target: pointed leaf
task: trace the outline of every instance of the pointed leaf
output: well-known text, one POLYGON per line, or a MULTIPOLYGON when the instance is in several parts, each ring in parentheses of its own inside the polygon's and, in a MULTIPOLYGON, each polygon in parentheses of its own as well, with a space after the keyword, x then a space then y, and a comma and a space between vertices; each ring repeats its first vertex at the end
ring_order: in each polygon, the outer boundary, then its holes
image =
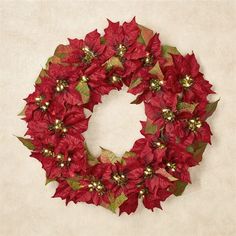
POLYGON ((197 142, 187 147, 187 151, 193 154, 193 157, 195 161, 200 162, 202 160, 202 156, 204 152, 207 145, 207 143, 201 142, 197 142))
POLYGON ((76 90, 80 93, 82 100, 83 104, 85 104, 89 102, 90 96, 90 90, 88 85, 87 82, 81 81, 80 81, 76 87, 76 90))
POLYGON ((23 109, 17 116, 25 116, 26 105, 23 109))
POLYGON ((183 193, 185 189, 188 184, 187 182, 184 182, 180 180, 178 180, 174 182, 173 186, 171 186, 169 191, 175 195, 175 196, 179 196, 183 194, 181 193, 183 193))
POLYGON ((193 112, 195 109, 197 105, 197 103, 191 103, 181 102, 177 104, 177 109, 182 112, 188 112, 193 113, 193 112))
POLYGON ((132 89, 139 85, 142 81, 142 78, 139 77, 131 81, 129 88, 130 89, 132 89))
POLYGON ((50 184, 48 183, 52 182, 57 180, 53 179, 46 178, 46 180, 45 185, 50 184))
POLYGON ((174 63, 173 62, 171 54, 177 55, 181 53, 176 49, 178 48, 167 45, 163 45, 162 48, 162 55, 166 60, 166 62, 167 60, 166 65, 170 65, 174 63))
POLYGON ((107 71, 108 70, 110 70, 114 67, 122 68, 123 70, 123 66, 122 63, 118 57, 112 57, 107 61, 105 63, 107 71))
POLYGON ((212 103, 208 103, 206 107, 206 118, 210 117, 214 112, 216 110, 218 103, 220 99, 218 99, 218 100, 212 103))
POLYGON ((100 158, 101 162, 106 163, 111 163, 113 164, 118 161, 120 162, 121 161, 121 157, 117 157, 114 153, 109 150, 105 149, 101 147, 100 147, 101 149, 101 153, 100 158))
POLYGON ((85 144, 85 148, 87 153, 88 163, 92 166, 98 163, 98 161, 96 157, 92 155, 92 154, 89 149, 86 143, 85 144))
POLYGON ((121 194, 116 198, 112 200, 108 208, 110 210, 114 213, 116 213, 116 210, 128 199, 123 192, 122 194, 121 194))
POLYGON ((152 30, 145 27, 141 25, 138 25, 140 29, 141 32, 140 35, 137 40, 140 43, 146 45, 148 45, 149 40, 154 36, 152 35, 154 35, 152 30))
POLYGON ((155 134, 157 131, 157 125, 152 123, 151 121, 147 120, 146 125, 144 129, 144 132, 147 134, 155 134))
POLYGON ((17 137, 18 139, 19 140, 20 140, 22 144, 28 148, 30 150, 34 150, 35 147, 34 146, 31 139, 29 139, 21 137, 17 137))
POLYGON ((155 75, 161 80, 165 79, 164 78, 164 76, 162 72, 158 61, 153 68, 149 71, 149 73, 155 75))
POLYGON ((38 77, 35 82, 35 84, 40 84, 41 82, 41 78, 47 76, 47 73, 45 69, 42 69, 38 77))
POLYGON ((70 187, 74 190, 79 190, 82 186, 81 185, 77 180, 73 179, 68 179, 66 180, 70 187))

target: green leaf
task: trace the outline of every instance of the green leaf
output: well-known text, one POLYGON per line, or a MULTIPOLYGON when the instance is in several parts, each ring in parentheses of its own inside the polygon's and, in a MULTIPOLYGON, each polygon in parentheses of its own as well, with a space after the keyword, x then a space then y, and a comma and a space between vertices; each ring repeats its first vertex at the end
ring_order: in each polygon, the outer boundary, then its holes
POLYGON ((85 148, 87 153, 88 163, 93 166, 94 165, 98 163, 98 161, 96 157, 92 155, 92 154, 89 149, 86 143, 85 144, 85 148))
POLYGON ((90 96, 90 90, 88 85, 87 82, 81 81, 77 84, 76 89, 80 94, 82 99, 83 104, 85 104, 89 102, 90 96))
POLYGON ((126 159, 135 157, 136 155, 136 153, 131 151, 126 151, 122 156, 121 161, 120 161, 122 165, 124 165, 126 161, 126 159))
POLYGON ((107 61, 104 63, 106 65, 106 69, 109 70, 110 70, 114 67, 122 68, 123 70, 123 65, 119 58, 118 57, 114 57, 114 56, 112 57, 107 61))
POLYGON ((110 163, 114 164, 116 162, 120 162, 122 158, 121 157, 117 157, 112 151, 105 149, 101 147, 100 146, 101 150, 101 154, 100 156, 101 162, 106 163, 110 163))
POLYGON ((143 79, 139 77, 131 81, 129 88, 129 90, 133 89, 134 88, 140 84, 142 80, 143 79))
POLYGON ((218 100, 212 103, 208 103, 206 107, 206 118, 210 117, 214 112, 216 110, 218 103, 220 99, 218 99, 218 100))
POLYGON ((31 139, 29 139, 21 137, 17 137, 19 141, 22 141, 20 142, 30 150, 34 150, 35 147, 34 146, 31 139))
POLYGON ((42 69, 40 72, 40 73, 38 77, 35 82, 36 84, 40 84, 41 82, 41 78, 47 76, 47 73, 45 69, 42 69))
POLYGON ((177 55, 181 53, 176 49, 178 48, 167 45, 163 45, 162 48, 162 55, 167 61, 166 65, 169 65, 173 64, 172 58, 170 54, 172 54, 177 55))
POLYGON ((158 61, 153 68, 149 71, 149 73, 155 75, 161 80, 165 79, 164 78, 164 76, 162 72, 158 61))
POLYGON ((148 134, 155 134, 157 131, 157 125, 153 124, 152 122, 148 120, 146 123, 146 125, 144 129, 145 133, 148 134))
POLYGON ((25 116, 25 114, 26 106, 25 106, 22 111, 17 115, 19 116, 25 116))
POLYGON ((70 187, 74 190, 79 190, 81 187, 81 185, 77 180, 73 179, 68 179, 66 180, 70 187))
POLYGON ((193 112, 195 109, 197 105, 197 103, 191 103, 193 104, 184 102, 179 102, 177 105, 177 109, 180 111, 184 112, 188 112, 193 113, 193 112))
POLYGON ((106 41, 104 36, 100 38, 100 42, 101 44, 105 44, 106 41))
POLYGON ((180 180, 176 180, 178 181, 175 181, 173 186, 170 188, 170 192, 172 192, 175 196, 179 196, 183 194, 181 193, 183 193, 185 189, 188 184, 187 182, 184 182, 180 180))
POLYGON ((141 32, 139 37, 138 37, 137 41, 142 44, 147 45, 149 41, 153 36, 154 35, 152 30, 145 27, 141 25, 138 25, 139 29, 140 27, 140 32, 141 32))
POLYGON ((117 198, 113 199, 111 199, 111 202, 108 208, 110 210, 114 213, 116 213, 116 210, 128 199, 123 192, 122 194, 120 194, 117 198))
POLYGON ((199 143, 195 144, 194 150, 193 157, 197 162, 200 162, 202 160, 202 156, 206 148, 207 144, 208 143, 201 142, 197 142, 199 143))
POLYGON ((55 179, 51 179, 47 178, 46 179, 45 185, 49 184, 51 182, 55 181, 55 179))
POLYGON ((54 53, 54 57, 55 56, 61 59, 63 58, 70 53, 72 49, 71 48, 69 45, 65 45, 62 44, 58 45, 54 53))

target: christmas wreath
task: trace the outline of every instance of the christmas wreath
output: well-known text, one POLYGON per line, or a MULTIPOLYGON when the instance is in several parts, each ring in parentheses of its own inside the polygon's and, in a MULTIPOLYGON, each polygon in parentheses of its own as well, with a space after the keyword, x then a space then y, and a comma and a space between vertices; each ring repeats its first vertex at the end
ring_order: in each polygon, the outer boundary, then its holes
POLYGON ((210 103, 207 97, 213 93, 212 86, 203 76, 199 69, 199 65, 194 54, 181 55, 175 47, 161 44, 158 34, 147 28, 137 24, 134 17, 131 22, 115 23, 108 20, 108 26, 104 31, 103 37, 95 30, 87 34, 84 39, 69 39, 69 45, 59 45, 56 49, 54 55, 48 59, 45 69, 42 69, 35 83, 35 91, 26 98, 26 106, 20 114, 27 123, 26 137, 18 137, 21 142, 32 151, 31 156, 41 162, 43 168, 46 172, 47 183, 57 180, 58 184, 54 197, 59 197, 66 200, 66 204, 71 201, 75 203, 82 202, 103 206, 114 212, 118 209, 120 214, 124 212, 130 214, 137 209, 139 198, 147 209, 161 208, 160 202, 165 200, 171 195, 180 196, 190 181, 189 168, 198 165, 207 144, 211 142, 211 132, 206 120, 215 111, 218 101, 210 103), (95 105, 100 104, 102 96, 107 94, 114 89, 120 90, 124 84, 128 88, 128 92, 137 96, 132 104, 144 103, 147 120, 141 121, 143 138, 136 141, 131 149, 119 157, 109 150, 102 148, 99 157, 94 157, 87 147, 83 134, 88 128, 89 116, 85 116, 85 109, 92 112, 95 105))

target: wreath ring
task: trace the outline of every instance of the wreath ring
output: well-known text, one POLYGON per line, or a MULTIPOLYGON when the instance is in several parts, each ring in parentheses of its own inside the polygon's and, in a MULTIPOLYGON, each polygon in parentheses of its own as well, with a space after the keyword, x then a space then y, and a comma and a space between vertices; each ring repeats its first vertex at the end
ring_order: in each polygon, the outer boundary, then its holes
POLYGON ((161 44, 158 34, 143 26, 137 24, 134 17, 131 22, 115 23, 108 20, 109 26, 104 30, 105 34, 102 36, 95 30, 87 34, 85 39, 69 39, 69 45, 59 45, 56 49, 54 55, 47 60, 46 69, 42 69, 35 83, 35 91, 26 98, 26 106, 20 114, 27 123, 26 137, 18 137, 21 142, 32 151, 31 156, 41 162, 47 178, 46 183, 57 180, 58 184, 54 197, 59 197, 69 202, 84 202, 105 207, 114 212, 119 208, 119 213, 125 212, 129 214, 136 211, 138 204, 140 198, 147 209, 161 208, 160 203, 172 195, 181 195, 190 180, 189 168, 199 164, 206 146, 210 142, 211 132, 206 120, 215 111, 218 101, 210 103, 206 96, 214 93, 209 82, 204 79, 194 54, 181 55, 175 47, 161 44), (138 96, 132 103, 137 104, 143 102, 145 106, 146 121, 141 121, 143 138, 136 141, 130 151, 125 152, 122 157, 118 157, 112 152, 103 148, 98 158, 93 156, 86 145, 83 134, 88 128, 89 117, 85 116, 84 110, 88 109, 92 112, 95 105, 101 102, 101 96, 108 94, 113 89, 120 90, 124 84, 128 88, 128 92, 138 96))

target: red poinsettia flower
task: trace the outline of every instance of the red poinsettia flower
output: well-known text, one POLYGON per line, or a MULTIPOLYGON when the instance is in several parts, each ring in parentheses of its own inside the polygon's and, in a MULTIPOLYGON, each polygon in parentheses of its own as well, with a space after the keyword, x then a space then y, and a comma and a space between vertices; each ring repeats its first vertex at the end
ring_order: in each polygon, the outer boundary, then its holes
POLYGON ((80 202, 85 202, 89 204, 93 204, 98 205, 108 204, 110 202, 109 197, 109 192, 105 182, 102 181, 102 177, 104 170, 105 166, 101 165, 96 165, 92 167, 91 167, 89 171, 90 175, 87 179, 85 178, 80 181, 81 187, 76 193, 74 200, 75 203, 80 202))
POLYGON ((47 178, 51 179, 62 178, 60 177, 66 178, 70 178, 74 177, 78 173, 85 172, 87 167, 87 160, 85 156, 84 145, 83 140, 68 135, 67 137, 60 140, 58 144, 54 147, 48 144, 41 148, 37 147, 37 149, 32 152, 31 156, 37 159, 42 163, 42 167, 44 168, 46 172, 47 178))
POLYGON ((152 98, 152 99, 149 103, 145 103, 145 112, 148 118, 156 124, 158 129, 164 129, 164 131, 168 131, 169 130, 178 122, 177 103, 177 96, 178 95, 167 92, 166 93, 160 94, 152 98))
POLYGON ((191 154, 191 153, 186 152, 186 150, 182 148, 184 147, 174 145, 171 149, 169 149, 167 150, 165 158, 163 162, 165 163, 165 168, 170 174, 178 179, 182 180, 182 181, 191 183, 189 171, 188 170, 190 166, 192 166, 196 165, 196 160, 195 162, 191 154))
MULTIPOLYGON (((88 118, 86 118, 84 113, 83 108, 76 106, 71 106, 73 107, 68 106, 66 112, 62 113, 55 113, 51 115, 46 117, 45 116, 43 120, 33 120, 28 123, 28 131, 25 133, 33 138, 41 139, 42 140, 46 137, 55 136, 62 137, 66 137, 67 135, 71 135, 80 138, 82 138, 81 133, 82 133, 87 130, 88 124, 88 118)), ((56 104, 59 105, 59 103, 56 104)))
POLYGON ((79 65, 85 66, 89 66, 89 64, 94 62, 102 64, 104 62, 110 58, 114 53, 112 49, 108 46, 103 44, 101 38, 100 34, 95 30, 87 34, 84 40, 80 39, 69 39, 70 45, 70 52, 68 56, 64 59, 65 62, 74 63, 79 63, 79 65))
MULTIPOLYGON (((51 100, 53 96, 53 90, 50 88, 49 88, 43 84, 36 84, 35 87, 35 91, 28 96, 25 100, 27 102, 26 107, 24 113, 25 113, 25 117, 24 120, 28 122, 29 121, 33 119, 38 120, 43 119, 44 116, 48 114, 47 113, 49 109, 49 105, 52 103, 51 100)), ((51 110, 51 105, 50 108, 51 110)))
POLYGON ((132 213, 133 212, 137 209, 138 203, 138 198, 141 198, 145 207, 152 210, 156 207, 161 208, 160 201, 164 201, 167 197, 171 195, 171 194, 168 190, 168 188, 173 184, 166 177, 162 175, 158 172, 158 168, 155 162, 152 162, 144 168, 142 172, 143 181, 138 185, 135 191, 129 193, 127 196, 128 199, 120 206, 120 213, 121 215, 124 211, 128 214, 132 213))
POLYGON ((206 114, 206 103, 202 103, 198 104, 192 113, 185 113, 183 118, 185 118, 185 119, 181 121, 180 126, 181 124, 181 127, 178 131, 175 127, 174 134, 179 136, 182 143, 187 146, 192 144, 195 142, 200 142, 211 143, 211 136, 212 134, 210 128, 208 124, 205 120, 206 114))
POLYGON ((82 104, 81 97, 77 90, 76 89, 78 77, 78 71, 76 67, 72 66, 65 66, 61 64, 54 64, 50 63, 49 66, 47 73, 48 76, 42 78, 42 86, 47 90, 54 91, 54 99, 59 102, 62 103, 67 102, 65 103, 71 104, 71 105, 82 104))
POLYGON ((121 164, 120 162, 117 162, 113 164, 105 164, 105 167, 104 172, 102 176, 102 180, 106 183, 107 188, 113 193, 115 197, 119 196, 122 192, 126 195, 127 195, 132 192, 136 191, 137 185, 141 180, 143 172, 143 168, 141 167, 139 162, 134 157, 125 159, 125 163, 121 164))
POLYGON ((130 87, 128 91, 128 92, 133 94, 135 95, 139 94, 134 103, 140 103, 144 101, 148 103, 152 98, 157 96, 158 97, 166 92, 164 76, 163 79, 160 79, 156 76, 158 75, 150 74, 147 68, 141 68, 141 69, 134 73, 131 79, 130 87))
POLYGON ((194 54, 184 56, 180 55, 172 55, 173 61, 173 65, 166 68, 165 75, 167 82, 167 87, 175 93, 182 93, 183 101, 190 102, 197 102, 206 101, 208 95, 214 93, 211 89, 212 85, 208 81, 203 78, 203 74, 199 70, 199 65, 196 59, 194 54))
POLYGON ((106 44, 111 46, 114 52, 115 56, 119 57, 122 62, 125 69, 125 76, 127 77, 139 67, 143 64, 141 63, 140 59, 144 57, 145 57, 146 53, 145 50, 145 46, 137 42, 137 38, 138 38, 140 34, 140 30, 135 20, 135 18, 133 18, 131 22, 127 23, 126 21, 122 26, 119 22, 114 23, 109 20, 108 19, 109 24, 107 28, 105 29, 105 33, 104 37, 106 41, 106 44))
POLYGON ((165 61, 161 54, 161 43, 159 38, 159 34, 155 33, 151 39, 149 41, 146 47, 146 57, 144 59, 144 66, 150 67, 154 66, 158 61, 160 65, 163 65, 165 61))

